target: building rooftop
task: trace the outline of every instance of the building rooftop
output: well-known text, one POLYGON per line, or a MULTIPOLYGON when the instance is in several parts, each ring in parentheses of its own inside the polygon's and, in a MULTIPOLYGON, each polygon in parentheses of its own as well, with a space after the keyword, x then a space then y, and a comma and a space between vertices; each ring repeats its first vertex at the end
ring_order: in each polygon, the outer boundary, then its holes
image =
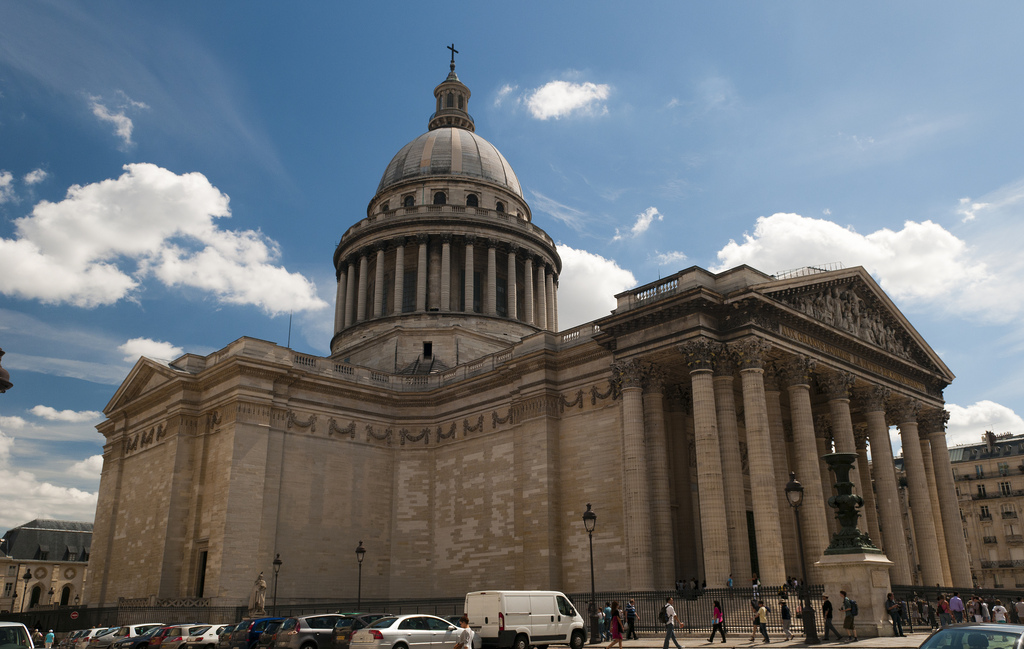
POLYGON ((27 561, 34 560, 87 562, 94 523, 45 519, 37 519, 11 529, 3 537, 2 551, 5 555, 18 560, 27 561))

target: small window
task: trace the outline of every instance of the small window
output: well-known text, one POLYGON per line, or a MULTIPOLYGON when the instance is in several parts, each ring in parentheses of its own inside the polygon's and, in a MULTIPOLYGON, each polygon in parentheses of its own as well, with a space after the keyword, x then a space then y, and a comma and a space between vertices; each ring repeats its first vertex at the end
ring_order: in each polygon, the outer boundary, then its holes
POLYGON ((466 201, 466 205, 472 207, 478 207, 478 199, 477 195, 473 194, 468 194, 466 201))
POLYGON ((423 344, 423 358, 432 358, 432 342, 424 341, 423 344))
POLYGON ((48 551, 40 551, 39 556, 39 560, 43 561, 48 560, 48 551))
POLYGON ((390 203, 386 202, 382 204, 382 208, 381 208, 383 212, 388 212, 390 209, 389 204, 390 203))
POLYGON ((505 206, 503 202, 499 201, 498 201, 496 205, 496 211, 499 212, 505 212, 505 206))
POLYGON ((999 483, 1000 494, 1006 496, 1011 495, 1011 489, 1009 481, 1005 481, 999 483))
POLYGON ((461 111, 464 107, 464 100, 462 95, 460 94, 458 97, 458 107, 461 111))
POLYGON ((447 96, 447 107, 449 108, 453 108, 454 106, 454 94, 450 92, 447 96))
POLYGON ((985 498, 986 496, 986 489, 984 484, 981 484, 977 485, 977 496, 980 498, 985 498))
POLYGON ((444 192, 440 191, 434 194, 433 201, 433 205, 446 205, 446 196, 444 192))
POLYGON ((413 207, 415 203, 413 195, 407 195, 403 200, 403 206, 408 208, 413 207))

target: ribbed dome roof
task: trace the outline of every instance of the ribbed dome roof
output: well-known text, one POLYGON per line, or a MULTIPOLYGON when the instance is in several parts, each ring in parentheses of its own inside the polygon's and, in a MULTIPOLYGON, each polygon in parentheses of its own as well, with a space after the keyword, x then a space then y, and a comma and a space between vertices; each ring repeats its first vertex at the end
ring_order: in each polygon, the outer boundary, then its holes
POLYGON ((503 186, 518 196, 523 197, 519 182, 509 163, 495 147, 483 138, 466 129, 449 127, 434 129, 416 138, 401 149, 394 157, 384 173, 377 190, 378 194, 389 187, 402 182, 435 176, 460 176, 492 182, 503 186))

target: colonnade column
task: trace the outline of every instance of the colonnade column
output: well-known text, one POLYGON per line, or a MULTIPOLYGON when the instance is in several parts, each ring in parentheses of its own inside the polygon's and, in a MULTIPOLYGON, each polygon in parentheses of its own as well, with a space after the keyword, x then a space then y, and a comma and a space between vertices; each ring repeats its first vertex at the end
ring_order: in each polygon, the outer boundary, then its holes
POLYGON ((394 240, 394 244, 396 251, 395 276, 394 301, 393 314, 402 314, 404 305, 404 283, 405 241, 405 237, 399 237, 394 240))
POLYGON ((464 290, 464 311, 467 313, 474 313, 474 247, 475 237, 470 235, 465 238, 465 267, 464 290))
POLYGON ((440 302, 439 308, 441 312, 448 312, 450 309, 451 295, 451 253, 450 249, 451 243, 451 234, 444 234, 441 236, 442 242, 441 271, 440 302))
POLYGON ((360 255, 359 266, 358 289, 358 293, 356 309, 357 313, 356 318, 357 322, 363 322, 366 318, 366 307, 368 284, 368 259, 365 253, 360 255))
POLYGON ((713 382, 725 496, 725 507, 732 572, 735 581, 742 586, 750 583, 752 577, 746 510, 746 503, 734 391, 734 373, 735 365, 732 353, 722 344, 715 355, 713 363, 713 382))
POLYGON ((353 308, 356 297, 355 292, 356 270, 353 264, 350 262, 346 264, 348 271, 346 285, 345 309, 344 316, 344 326, 347 328, 353 324, 353 308))
POLYGON ((647 467, 644 437, 644 411, 642 393, 642 384, 646 368, 639 361, 632 360, 613 364, 613 369, 620 379, 622 386, 623 466, 624 497, 626 502, 635 506, 626 508, 624 525, 626 534, 628 575, 627 585, 630 590, 650 590, 654 589, 650 509, 642 504, 649 503, 647 467))
POLYGON ((767 585, 783 585, 786 581, 786 577, 776 480, 769 427, 769 421, 763 376, 764 355, 772 348, 769 342, 752 336, 732 346, 740 367, 751 491, 753 498, 753 510, 760 580, 767 585))
POLYGON ((839 528, 834 513, 828 505, 828 500, 833 494, 833 484, 827 464, 821 458, 825 455, 833 452, 831 436, 831 414, 826 414, 815 417, 815 438, 818 462, 819 480, 825 505, 826 521, 829 538, 837 532, 839 528))
POLYGON ((769 430, 779 515, 782 532, 782 541, 787 575, 799 575, 802 571, 797 540, 795 516, 786 496, 784 487, 788 484, 790 471, 786 447, 786 438, 777 370, 773 363, 765 367, 764 381, 769 430))
POLYGON ((496 304, 496 289, 497 285, 496 268, 496 241, 490 238, 487 242, 487 289, 485 299, 485 311, 486 315, 494 316, 497 315, 496 304))
POLYGON ((937 497, 936 482, 932 462, 931 448, 926 434, 922 434, 921 428, 924 424, 922 421, 919 425, 919 435, 923 462, 928 490, 932 496, 929 498, 932 510, 932 515, 935 527, 936 540, 939 550, 939 556, 942 568, 943 578, 942 584, 947 586, 951 585, 951 578, 940 506, 937 497))
POLYGON ((425 234, 417 235, 418 251, 417 280, 416 311, 421 312, 426 311, 427 294, 428 246, 429 237, 425 234))
POLYGON ((973 586, 970 566, 954 484, 945 433, 945 423, 949 416, 947 411, 942 410, 930 415, 928 433, 936 479, 936 498, 942 510, 942 529, 945 537, 952 583, 951 586, 966 588, 973 586))
POLYGON ((553 327, 553 331, 559 331, 558 324, 558 303, 557 299, 558 287, 558 279, 556 276, 552 285, 552 305, 553 327))
POLYGON ((376 246, 375 271, 375 279, 373 309, 373 317, 376 318, 383 316, 383 305, 385 266, 384 268, 385 244, 381 243, 376 246))
POLYGON ((872 461, 871 465, 880 519, 879 525, 882 538, 874 541, 894 564, 890 571, 891 583, 899 585, 909 585, 913 582, 896 479, 890 435, 885 413, 885 400, 889 398, 890 390, 879 385, 857 391, 867 423, 867 433, 872 452, 872 461))
POLYGON ((820 482, 819 464, 810 396, 810 372, 813 367, 813 361, 803 357, 796 357, 787 362, 780 370, 780 378, 788 390, 796 460, 796 477, 805 485, 803 502, 800 515, 808 583, 821 584, 823 578, 820 568, 814 564, 822 557, 828 542, 825 507, 821 489, 816 487, 820 482))
POLYGON ((344 321, 347 275, 347 263, 343 262, 340 265, 337 285, 335 318, 334 329, 335 333, 341 331, 344 326, 344 321))
POLYGON ((725 496, 716 415, 714 384, 712 376, 712 363, 719 346, 706 339, 700 338, 680 345, 679 349, 690 369, 693 407, 696 461, 700 510, 698 517, 700 524, 705 578, 710 587, 720 588, 725 586, 730 574, 730 562, 728 532, 725 513, 721 505, 725 496))
POLYGON ((911 506, 917 557, 921 567, 922 581, 923 585, 940 584, 943 578, 935 527, 930 500, 918 432, 917 413, 921 404, 915 400, 905 399, 897 405, 894 414, 901 434, 904 459, 904 467, 907 477, 910 505, 911 506))
POLYGON ((863 491, 854 492, 863 497, 864 502, 862 510, 864 511, 866 522, 866 532, 877 547, 882 548, 874 491, 872 483, 867 452, 867 443, 868 439, 866 423, 858 423, 854 428, 854 436, 858 456, 857 463, 858 475, 861 485, 864 485, 863 491))
POLYGON ((660 371, 652 367, 648 371, 643 392, 643 406, 647 445, 647 459, 650 500, 650 511, 654 573, 654 588, 660 590, 673 589, 675 570, 674 537, 672 524, 671 493, 663 392, 664 382, 660 371))
POLYGON ((554 286, 554 274, 553 269, 550 273, 546 271, 546 279, 545 283, 546 295, 547 326, 545 327, 550 331, 557 331, 555 323, 554 295, 555 291, 554 286))
MULTIPOLYGON (((854 378, 852 374, 845 372, 832 372, 818 379, 827 392, 829 409, 831 414, 831 427, 836 453, 857 453, 850 408, 849 391, 853 384, 854 378)), ((850 481, 854 483, 853 492, 859 495, 863 495, 865 490, 856 466, 855 470, 850 473, 850 481)))
POLYGON ((530 325, 534 325, 534 299, 533 260, 527 251, 523 264, 524 268, 524 322, 530 325))
POLYGON ((518 246, 514 244, 510 244, 508 248, 507 261, 507 287, 506 291, 507 303, 507 317, 514 319, 518 319, 517 306, 517 288, 516 265, 516 258, 518 250, 518 246))
POLYGON ((539 258, 537 260, 536 287, 537 304, 536 319, 536 325, 540 328, 546 330, 547 326, 546 295, 545 289, 546 283, 546 271, 544 262, 539 258))

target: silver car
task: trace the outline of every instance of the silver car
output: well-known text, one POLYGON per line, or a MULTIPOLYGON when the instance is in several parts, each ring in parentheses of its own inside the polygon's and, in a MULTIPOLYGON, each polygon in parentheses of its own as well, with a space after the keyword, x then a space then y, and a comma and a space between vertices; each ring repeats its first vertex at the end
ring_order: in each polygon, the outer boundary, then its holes
POLYGON ((367 627, 354 632, 349 649, 450 649, 454 645, 461 630, 449 622, 439 617, 422 614, 412 614, 381 618, 367 627))

